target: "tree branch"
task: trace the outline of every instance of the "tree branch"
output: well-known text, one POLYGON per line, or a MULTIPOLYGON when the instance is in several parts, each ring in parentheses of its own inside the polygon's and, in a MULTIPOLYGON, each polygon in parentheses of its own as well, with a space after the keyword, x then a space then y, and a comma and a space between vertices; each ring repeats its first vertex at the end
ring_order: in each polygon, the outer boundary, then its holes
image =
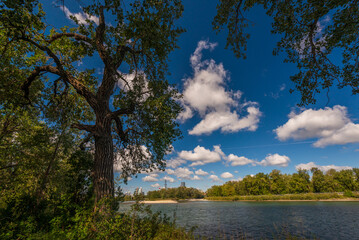
POLYGON ((100 57, 105 65, 103 77, 102 82, 96 94, 97 99, 100 101, 107 101, 112 93, 116 83, 115 74, 117 70, 116 65, 113 59, 108 52, 104 43, 106 26, 105 24, 104 9, 104 5, 99 8, 99 24, 96 29, 96 33, 95 37, 97 49, 100 57))
POLYGON ((131 90, 131 88, 128 81, 123 77, 122 76, 118 71, 116 71, 116 75, 122 80, 124 81, 126 86, 127 86, 128 90, 131 90))
POLYGON ((314 32, 316 28, 318 21, 318 17, 317 20, 316 18, 312 24, 311 23, 309 35, 308 38, 309 36, 309 41, 310 41, 312 57, 315 64, 318 65, 316 58, 316 47, 314 42, 315 32, 314 32))
POLYGON ((108 59, 106 58, 108 58, 105 47, 103 43, 104 42, 105 28, 105 21, 104 12, 104 8, 102 5, 99 9, 99 24, 97 28, 96 29, 96 34, 95 38, 96 40, 96 44, 99 54, 101 58, 105 64, 105 66, 108 59))
POLYGON ((57 70, 56 74, 62 77, 66 81, 70 83, 81 96, 85 97, 85 98, 92 108, 96 108, 97 102, 95 97, 93 93, 84 85, 72 76, 67 72, 65 70, 62 63, 61 63, 59 59, 51 50, 51 49, 46 46, 41 45, 32 40, 25 37, 21 37, 20 39, 24 41, 28 42, 45 52, 55 61, 57 67, 51 67, 56 69, 58 69, 57 70))
POLYGON ((119 59, 116 63, 116 69, 120 66, 127 52, 129 52, 131 53, 135 63, 136 67, 137 67, 137 61, 136 54, 138 54, 142 52, 141 50, 135 50, 132 48, 128 46, 124 45, 118 45, 116 49, 117 54, 115 55, 119 55, 119 59))
POLYGON ((82 41, 86 42, 92 45, 93 44, 93 40, 90 38, 86 36, 76 33, 58 33, 54 35, 46 42, 51 43, 55 41, 60 38, 65 37, 63 36, 69 37, 73 37, 75 40, 82 41))
POLYGON ((73 128, 76 128, 80 130, 84 130, 90 132, 94 134, 96 134, 96 126, 94 125, 88 125, 82 124, 74 123, 70 126, 73 128))
POLYGON ((83 140, 79 145, 79 148, 84 151, 85 150, 85 146, 84 146, 87 142, 91 141, 90 140, 94 135, 93 133, 89 133, 83 140))
POLYGON ((134 108, 132 105, 132 107, 120 109, 111 113, 113 119, 114 119, 119 116, 126 114, 132 114, 134 112, 134 108))
POLYGON ((31 103, 30 99, 29 98, 29 89, 33 81, 39 76, 41 72, 48 72, 53 73, 59 75, 60 73, 57 68, 49 65, 45 66, 36 66, 34 70, 32 71, 30 75, 20 88, 24 91, 24 97, 31 103))
POLYGON ((115 120, 116 126, 116 131, 119 136, 121 140, 121 141, 126 142, 128 142, 128 138, 126 133, 123 130, 123 126, 121 121, 118 116, 115 116, 113 119, 115 120))
POLYGON ((122 47, 117 47, 117 53, 119 50, 119 56, 114 62, 110 56, 106 56, 107 60, 112 66, 111 66, 104 61, 105 65, 105 68, 102 82, 98 90, 97 95, 100 99, 108 99, 110 95, 111 95, 117 81, 116 80, 115 76, 118 75, 117 69, 118 69, 122 62, 125 57, 126 53, 130 52, 132 55, 137 69, 137 65, 136 54, 141 52, 140 51, 136 51, 131 48, 127 46, 120 46, 122 47))

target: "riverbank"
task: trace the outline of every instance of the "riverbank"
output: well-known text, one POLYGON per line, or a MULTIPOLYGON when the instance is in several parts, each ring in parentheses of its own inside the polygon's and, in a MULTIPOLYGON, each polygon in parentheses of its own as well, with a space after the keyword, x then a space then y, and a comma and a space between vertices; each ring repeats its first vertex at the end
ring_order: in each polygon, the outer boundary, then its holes
MULTIPOLYGON (((207 197, 203 199, 166 199, 148 200, 144 200, 140 203, 149 204, 173 204, 189 202, 195 202, 218 201, 327 201, 327 202, 331 201, 335 202, 336 201, 340 202, 355 201, 359 201, 359 197, 356 193, 353 197, 349 197, 342 193, 305 193, 301 194, 295 194, 273 195, 262 195, 240 196, 216 197, 207 197)), ((133 201, 127 202, 132 203, 133 201)))
POLYGON ((158 199, 160 200, 147 200, 141 201, 141 203, 150 204, 159 204, 163 203, 168 204, 173 203, 190 202, 197 202, 210 201, 206 199, 186 199, 176 200, 170 199, 164 200, 158 199))
POLYGON ((218 197, 206 197, 207 200, 214 201, 359 201, 358 196, 353 197, 349 197, 339 193, 305 193, 301 194, 295 194, 273 195, 262 195, 240 196, 218 197))
POLYGON ((343 199, 288 199, 270 200, 234 200, 212 199, 207 201, 238 201, 247 202, 245 201, 252 202, 258 201, 275 202, 312 202, 316 201, 327 202, 353 202, 358 201, 359 203, 359 199, 355 198, 347 198, 343 199))
POLYGON ((167 203, 165 204, 174 203, 178 203, 178 201, 174 200, 143 200, 145 201, 141 201, 141 203, 150 204, 160 204, 167 203))

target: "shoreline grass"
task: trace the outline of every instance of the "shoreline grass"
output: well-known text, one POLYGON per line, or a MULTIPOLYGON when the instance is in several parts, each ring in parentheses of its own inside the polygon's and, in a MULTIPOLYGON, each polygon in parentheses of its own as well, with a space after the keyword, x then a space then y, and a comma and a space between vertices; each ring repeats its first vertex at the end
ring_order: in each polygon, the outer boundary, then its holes
POLYGON ((215 197, 206 197, 205 199, 212 201, 359 201, 359 194, 354 194, 351 196, 347 196, 341 193, 304 193, 300 194, 295 194, 273 195, 260 195, 238 196, 231 196, 223 197, 225 196, 215 197))

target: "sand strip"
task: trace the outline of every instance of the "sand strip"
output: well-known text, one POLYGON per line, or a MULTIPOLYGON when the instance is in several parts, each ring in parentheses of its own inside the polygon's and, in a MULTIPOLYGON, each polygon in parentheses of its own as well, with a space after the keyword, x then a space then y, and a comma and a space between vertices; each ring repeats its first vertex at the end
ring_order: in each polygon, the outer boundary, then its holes
POLYGON ((157 200, 153 201, 145 200, 146 201, 141 201, 141 203, 150 204, 154 204, 169 203, 178 203, 177 201, 173 200, 157 200))

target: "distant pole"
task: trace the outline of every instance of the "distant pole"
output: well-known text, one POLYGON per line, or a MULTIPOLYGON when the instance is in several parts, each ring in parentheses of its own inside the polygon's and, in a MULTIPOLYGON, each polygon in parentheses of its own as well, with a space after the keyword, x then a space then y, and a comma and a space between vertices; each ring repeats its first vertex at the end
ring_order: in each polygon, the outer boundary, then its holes
POLYGON ((165 178, 165 189, 167 189, 167 180, 165 178))

